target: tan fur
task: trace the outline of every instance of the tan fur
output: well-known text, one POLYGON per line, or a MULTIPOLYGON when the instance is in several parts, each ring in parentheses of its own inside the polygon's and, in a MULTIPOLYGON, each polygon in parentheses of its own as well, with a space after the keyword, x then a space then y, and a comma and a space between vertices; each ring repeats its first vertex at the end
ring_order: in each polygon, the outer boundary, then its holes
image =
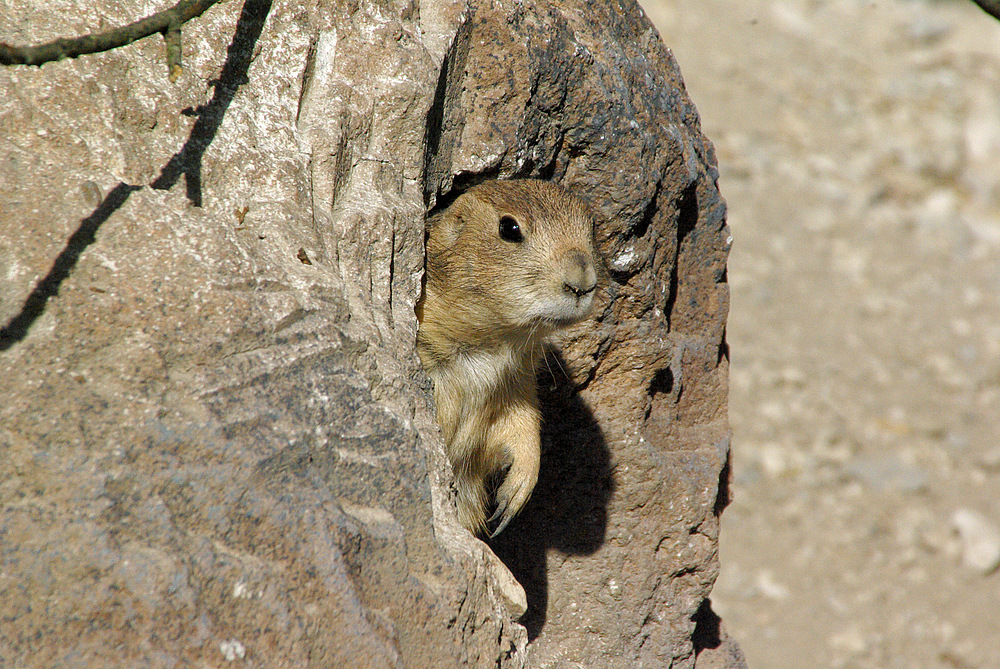
POLYGON ((473 533, 484 532, 487 523, 499 518, 496 535, 526 503, 537 481, 540 457, 540 418, 535 377, 545 335, 585 318, 591 306, 598 280, 592 213, 586 204, 555 184, 530 180, 486 182, 465 192, 450 207, 427 221, 427 272, 424 293, 418 306, 418 353, 434 384, 437 413, 456 478, 459 520, 473 533), (506 467, 510 467, 496 493, 497 512, 488 520, 486 481, 506 467), (519 243, 501 238, 501 217, 514 217, 524 238, 519 243))

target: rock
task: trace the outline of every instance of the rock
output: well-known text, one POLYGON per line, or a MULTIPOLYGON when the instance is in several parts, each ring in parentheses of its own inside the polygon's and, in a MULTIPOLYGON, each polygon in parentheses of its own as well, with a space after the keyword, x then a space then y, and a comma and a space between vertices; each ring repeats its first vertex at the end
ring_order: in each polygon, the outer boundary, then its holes
POLYGON ((1000 565, 1000 530, 995 523, 981 513, 967 509, 959 509, 954 512, 951 519, 952 525, 958 534, 961 547, 961 557, 964 565, 983 574, 989 574, 997 570, 1000 565))
POLYGON ((757 573, 754 583, 756 591, 763 597, 778 601, 789 599, 791 593, 786 585, 775 579, 774 573, 769 570, 762 570, 757 573))
MULTIPOLYGON (((0 368, 7 386, 0 414, 1 663, 22 666, 108 665, 185 666, 541 667, 565 657, 597 666, 741 667, 741 656, 706 603, 717 572, 718 519, 728 495, 727 353, 723 336, 728 302, 725 266, 730 243, 713 154, 671 55, 636 5, 586 2, 515 4, 292 3, 247 0, 243 6, 220 4, 185 26, 185 71, 176 85, 169 84, 156 39, 76 60, 0 70, 0 328, 0 368), (562 337, 544 375, 544 471, 529 509, 489 548, 460 529, 454 516, 449 470, 413 345, 423 257, 423 215, 478 179, 520 176, 555 179, 589 199, 606 218, 597 235, 614 271, 595 319, 562 337)), ((0 14, 0 41, 25 44, 84 31, 117 11, 100 3, 73 3, 60 13, 0 14)))
POLYGON ((867 634, 854 624, 845 629, 830 635, 828 642, 830 646, 841 654, 849 657, 854 656, 860 656, 865 654, 869 651, 871 644, 869 637, 870 633, 867 634))

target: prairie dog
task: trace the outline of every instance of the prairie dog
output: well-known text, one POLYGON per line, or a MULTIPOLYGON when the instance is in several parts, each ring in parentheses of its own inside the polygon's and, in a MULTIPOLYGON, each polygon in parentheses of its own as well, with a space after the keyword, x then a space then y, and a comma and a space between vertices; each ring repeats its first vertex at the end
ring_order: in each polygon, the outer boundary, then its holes
POLYGON ((427 261, 425 290, 417 307, 419 325, 417 347, 422 362, 433 382, 437 414, 456 479, 459 521, 473 533, 484 533, 488 522, 499 521, 491 536, 496 536, 525 505, 537 481, 540 458, 540 416, 535 377, 545 335, 586 318, 591 308, 599 279, 594 240, 594 215, 587 204, 553 183, 531 180, 484 182, 461 195, 450 207, 427 220, 427 261), (496 512, 487 520, 488 481, 506 468, 506 476, 496 491, 496 512))

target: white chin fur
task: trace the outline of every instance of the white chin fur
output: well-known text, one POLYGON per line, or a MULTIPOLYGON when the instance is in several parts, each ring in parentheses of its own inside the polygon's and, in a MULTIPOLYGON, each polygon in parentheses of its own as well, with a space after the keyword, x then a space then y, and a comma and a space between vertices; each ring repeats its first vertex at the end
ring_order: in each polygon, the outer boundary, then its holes
POLYGON ((583 319, 588 315, 593 300, 592 295, 588 294, 578 299, 569 295, 539 299, 533 304, 527 315, 527 321, 547 321, 556 325, 568 325, 583 319))

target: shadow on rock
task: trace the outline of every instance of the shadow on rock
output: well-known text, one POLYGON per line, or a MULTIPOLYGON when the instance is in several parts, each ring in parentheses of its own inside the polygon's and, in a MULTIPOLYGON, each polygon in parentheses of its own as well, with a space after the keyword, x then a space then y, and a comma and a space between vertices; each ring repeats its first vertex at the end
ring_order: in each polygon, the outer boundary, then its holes
MULTIPOLYGON (((198 117, 185 144, 162 168, 160 176, 148 185, 157 190, 169 190, 184 174, 187 197, 194 206, 202 207, 201 164, 205 151, 212 142, 239 87, 248 81, 248 73, 255 47, 271 8, 272 0, 246 0, 219 79, 214 81, 215 90, 212 100, 198 110, 184 112, 198 117)), ((30 328, 45 311, 49 299, 57 295, 64 280, 70 276, 83 252, 96 241, 97 232, 104 222, 125 204, 133 192, 141 190, 141 186, 120 182, 101 201, 90 216, 83 219, 45 277, 32 290, 18 314, 0 329, 0 352, 7 350, 25 338, 30 328)))
POLYGON ((712 609, 710 599, 706 599, 702 603, 694 617, 696 624, 692 639, 696 656, 695 669, 747 669, 746 661, 738 645, 726 634, 720 618, 712 609))
POLYGON ((607 507, 614 485, 609 449, 594 415, 577 394, 572 381, 565 376, 561 355, 550 351, 539 377, 539 394, 543 417, 541 462, 539 479, 530 501, 504 532, 488 543, 525 589, 529 608, 520 621, 526 627, 530 641, 538 637, 545 623, 548 599, 547 551, 552 548, 569 555, 586 555, 595 552, 604 542, 608 516, 607 507))

